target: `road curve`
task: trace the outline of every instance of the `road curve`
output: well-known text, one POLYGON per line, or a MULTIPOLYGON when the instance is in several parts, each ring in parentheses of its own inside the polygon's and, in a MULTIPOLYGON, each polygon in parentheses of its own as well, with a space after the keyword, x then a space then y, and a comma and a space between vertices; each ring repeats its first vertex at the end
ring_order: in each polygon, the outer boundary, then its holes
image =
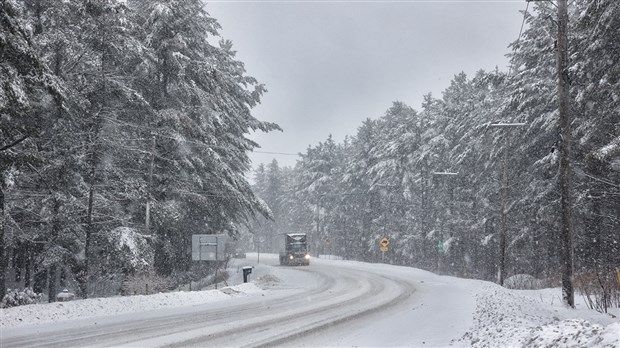
POLYGON ((85 346, 98 347, 114 346, 147 347, 159 346, 174 347, 234 346, 239 347, 249 346, 254 347, 283 345, 300 340, 306 335, 315 335, 325 329, 334 327, 392 307, 409 299, 413 292, 413 282, 352 267, 346 264, 313 262, 309 267, 294 267, 285 271, 297 273, 297 279, 304 279, 302 288, 295 291, 286 291, 281 295, 271 291, 269 296, 250 296, 242 301, 228 301, 191 307, 171 314, 166 311, 156 311, 145 320, 134 320, 131 316, 97 323, 86 323, 74 328, 50 329, 40 332, 30 332, 23 330, 4 330, 2 337, 2 347, 81 347, 85 346))

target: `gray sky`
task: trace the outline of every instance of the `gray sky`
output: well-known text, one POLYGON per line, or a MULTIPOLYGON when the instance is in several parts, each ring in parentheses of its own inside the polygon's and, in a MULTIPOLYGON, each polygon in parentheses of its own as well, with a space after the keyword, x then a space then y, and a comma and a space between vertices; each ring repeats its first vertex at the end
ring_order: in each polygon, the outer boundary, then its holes
MULTIPOLYGON (((250 136, 263 147, 258 151, 293 153, 304 152, 308 145, 314 146, 332 134, 338 143, 347 135, 354 135, 364 119, 381 117, 394 100, 402 101, 419 110, 423 95, 430 92, 438 98, 454 76, 463 70, 470 78, 478 69, 493 70, 496 66, 507 72, 508 44, 516 40, 521 26, 525 0, 465 1, 418 0, 392 1, 225 1, 207 2, 206 9, 223 27, 221 33, 224 38, 232 40, 238 59, 245 63, 247 73, 266 85, 268 92, 263 97, 261 105, 253 110, 257 119, 279 123, 285 132, 259 133, 250 136)), ((253 165, 276 158, 281 165, 294 165, 296 157, 292 156, 252 153, 253 165)))

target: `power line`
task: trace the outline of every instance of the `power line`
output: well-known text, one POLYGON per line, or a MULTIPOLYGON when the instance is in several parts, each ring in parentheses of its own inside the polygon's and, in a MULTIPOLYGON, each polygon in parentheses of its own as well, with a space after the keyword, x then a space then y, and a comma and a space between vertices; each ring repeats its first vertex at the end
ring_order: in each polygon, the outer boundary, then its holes
POLYGON ((296 156, 300 156, 300 154, 298 153, 289 153, 279 152, 261 151, 254 150, 251 152, 258 153, 266 154, 283 155, 296 156))

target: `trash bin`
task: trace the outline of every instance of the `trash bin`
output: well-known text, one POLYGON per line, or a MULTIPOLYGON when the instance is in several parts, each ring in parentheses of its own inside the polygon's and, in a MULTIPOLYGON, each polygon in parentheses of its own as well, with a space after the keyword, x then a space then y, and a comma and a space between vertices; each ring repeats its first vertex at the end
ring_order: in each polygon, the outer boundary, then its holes
POLYGON ((249 274, 253 273, 252 272, 252 266, 244 266, 243 269, 243 275, 244 283, 247 283, 249 274))

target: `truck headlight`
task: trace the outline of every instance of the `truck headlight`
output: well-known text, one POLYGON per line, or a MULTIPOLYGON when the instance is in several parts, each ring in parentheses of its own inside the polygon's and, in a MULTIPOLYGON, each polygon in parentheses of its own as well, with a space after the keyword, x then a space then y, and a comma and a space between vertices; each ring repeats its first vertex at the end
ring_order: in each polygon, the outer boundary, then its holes
POLYGON ((305 257, 305 259, 310 259, 310 255, 308 254, 306 254, 305 257))
POLYGON ((293 255, 289 255, 289 259, 292 260, 294 259, 294 256, 293 255))

